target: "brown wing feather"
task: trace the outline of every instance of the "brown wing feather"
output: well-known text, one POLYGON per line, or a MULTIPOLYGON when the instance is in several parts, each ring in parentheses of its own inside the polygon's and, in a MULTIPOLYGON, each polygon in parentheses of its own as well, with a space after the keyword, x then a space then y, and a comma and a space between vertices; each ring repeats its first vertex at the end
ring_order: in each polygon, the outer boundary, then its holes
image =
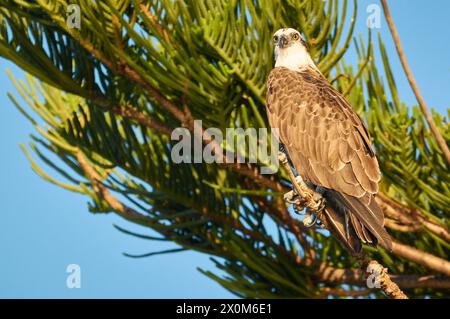
POLYGON ((343 97, 321 76, 313 74, 309 71, 297 72, 284 68, 274 68, 269 78, 269 87, 268 102, 270 106, 269 119, 271 126, 280 128, 280 139, 285 145, 296 168, 301 175, 316 184, 339 191, 352 196, 361 197, 367 192, 371 194, 376 194, 378 190, 378 183, 381 177, 377 161, 370 144, 370 138, 363 123, 343 97), (304 158, 298 157, 299 152, 308 159, 309 165, 304 165, 304 158), (270 90, 277 93, 271 95, 270 90), (296 129, 292 129, 295 123, 296 129))

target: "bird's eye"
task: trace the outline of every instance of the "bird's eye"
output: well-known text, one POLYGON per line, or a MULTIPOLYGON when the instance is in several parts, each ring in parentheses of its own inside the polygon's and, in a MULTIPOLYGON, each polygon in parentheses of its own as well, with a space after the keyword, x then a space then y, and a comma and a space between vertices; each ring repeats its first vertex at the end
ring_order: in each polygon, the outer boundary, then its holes
POLYGON ((278 42, 278 36, 274 36, 273 38, 274 42, 278 42))
POLYGON ((294 41, 295 40, 299 40, 299 34, 298 33, 294 33, 292 37, 294 41))

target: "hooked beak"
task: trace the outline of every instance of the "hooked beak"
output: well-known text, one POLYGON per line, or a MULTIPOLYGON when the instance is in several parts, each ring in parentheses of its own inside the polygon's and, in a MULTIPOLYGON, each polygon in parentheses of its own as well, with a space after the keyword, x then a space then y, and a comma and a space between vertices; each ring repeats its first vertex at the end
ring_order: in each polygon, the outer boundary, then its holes
POLYGON ((284 35, 282 35, 279 37, 279 41, 278 44, 279 48, 283 48, 287 46, 288 42, 288 38, 284 35))

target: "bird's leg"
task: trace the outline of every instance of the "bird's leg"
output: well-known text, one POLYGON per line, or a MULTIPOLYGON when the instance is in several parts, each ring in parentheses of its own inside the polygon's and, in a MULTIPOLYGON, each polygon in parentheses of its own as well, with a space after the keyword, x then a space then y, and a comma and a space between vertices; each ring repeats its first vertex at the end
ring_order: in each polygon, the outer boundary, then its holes
POLYGON ((315 213, 319 213, 324 209, 325 205, 325 200, 323 196, 322 196, 325 190, 321 186, 316 186, 308 181, 304 181, 302 177, 298 175, 295 177, 294 186, 299 188, 302 192, 305 203, 307 208, 311 210, 315 213))
MULTIPOLYGON (((294 186, 293 189, 290 191, 284 194, 283 198, 288 204, 292 204, 296 213, 298 213, 303 210, 304 210, 305 207, 303 198, 299 194, 294 186)), ((285 152, 284 146, 280 143, 279 160, 287 169, 288 167, 289 172, 293 174, 292 169, 291 163, 289 163, 289 160, 285 152)))
POLYGON ((324 228, 324 225, 319 221, 321 220, 317 217, 321 214, 321 212, 325 207, 325 198, 322 196, 325 190, 321 187, 319 186, 313 187, 315 186, 310 183, 306 182, 310 188, 315 189, 315 191, 313 194, 313 199, 315 203, 315 208, 308 208, 306 213, 306 217, 304 218, 303 223, 306 227, 311 227, 317 224, 320 228, 324 228))
POLYGON ((322 195, 325 190, 320 187, 316 187, 310 183, 304 181, 301 175, 295 176, 292 170, 285 152, 279 151, 279 160, 287 170, 293 185, 293 190, 292 190, 284 195, 284 200, 293 205, 295 210, 300 210, 307 208, 306 216, 303 222, 306 226, 311 227, 316 223, 318 214, 325 208, 325 200, 322 195), (312 215, 314 215, 314 219, 312 220, 312 215))
MULTIPOLYGON (((325 199, 323 196, 325 190, 324 188, 320 186, 316 186, 315 189, 315 191, 313 195, 313 199, 315 202, 317 207, 315 211, 318 213, 322 211, 325 207, 325 199)), ((314 186, 311 187, 314 189, 314 186)))
POLYGON ((297 198, 298 194, 296 194, 294 190, 291 190, 283 195, 284 200, 288 203, 291 204, 295 204, 296 202, 296 196, 297 198))

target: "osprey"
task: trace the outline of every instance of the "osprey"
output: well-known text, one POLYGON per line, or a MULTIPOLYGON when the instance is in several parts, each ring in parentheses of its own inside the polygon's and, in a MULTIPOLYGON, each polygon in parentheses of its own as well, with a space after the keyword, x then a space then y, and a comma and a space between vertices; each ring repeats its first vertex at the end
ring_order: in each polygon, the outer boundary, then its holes
POLYGON ((321 187, 325 201, 324 216, 341 242, 353 253, 361 252, 362 243, 376 246, 378 242, 387 249, 392 250, 392 243, 390 237, 384 228, 384 216, 375 200, 381 175, 377 160, 372 148, 370 136, 363 122, 343 96, 331 86, 314 63, 308 52, 308 45, 297 30, 288 28, 278 30, 273 37, 276 63, 268 78, 267 87, 267 103, 266 108, 271 128, 278 128, 278 139, 283 145, 292 164, 299 175, 309 183, 321 187))

